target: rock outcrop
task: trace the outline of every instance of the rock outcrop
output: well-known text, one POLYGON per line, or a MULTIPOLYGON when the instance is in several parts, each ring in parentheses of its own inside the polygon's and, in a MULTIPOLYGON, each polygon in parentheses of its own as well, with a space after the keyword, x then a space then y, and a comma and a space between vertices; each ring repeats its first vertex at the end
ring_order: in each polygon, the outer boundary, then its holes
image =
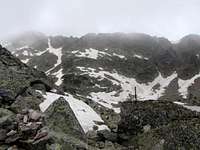
POLYGON ((200 115, 197 111, 192 111, 180 105, 171 102, 161 101, 147 101, 143 102, 135 101, 128 101, 121 103, 121 120, 118 127, 118 142, 125 146, 133 149, 150 150, 158 149, 158 150, 181 149, 199 149, 199 143, 198 145, 199 137, 199 130, 198 132, 200 115))
POLYGON ((46 125, 52 130, 56 132, 65 133, 63 134, 68 134, 77 138, 84 140, 84 132, 77 119, 74 113, 70 107, 68 103, 64 98, 61 98, 57 100, 45 111, 45 117, 46 125))
POLYGON ((0 87, 1 93, 0 95, 2 103, 9 103, 10 100, 13 99, 25 91, 26 88, 29 87, 32 82, 36 80, 40 80, 47 84, 51 87, 53 87, 53 83, 44 73, 32 68, 27 66, 27 65, 22 63, 19 59, 13 56, 9 51, 4 48, 0 47, 0 87))

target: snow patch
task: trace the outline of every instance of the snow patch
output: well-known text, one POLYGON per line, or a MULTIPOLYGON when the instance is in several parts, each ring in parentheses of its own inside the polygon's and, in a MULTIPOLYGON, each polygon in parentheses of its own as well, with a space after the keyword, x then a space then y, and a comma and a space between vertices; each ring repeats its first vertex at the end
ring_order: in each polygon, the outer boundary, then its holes
POLYGON ((108 92, 91 92, 89 96, 87 97, 97 102, 106 107, 114 109, 117 112, 119 112, 119 108, 113 107, 113 104, 118 104, 118 102, 122 101, 126 101, 130 96, 131 95, 135 95, 134 90, 135 86, 137 88, 137 92, 138 100, 156 100, 164 94, 165 90, 165 89, 173 79, 177 77, 177 75, 175 72, 171 75, 166 78, 163 78, 160 73, 159 76, 153 81, 146 84, 141 84, 137 82, 135 78, 129 78, 119 74, 115 71, 111 72, 103 71, 102 70, 98 71, 92 68, 78 67, 81 71, 85 72, 81 74, 87 74, 92 77, 96 78, 100 81, 106 78, 107 79, 112 82, 113 86, 114 85, 122 86, 120 87, 122 88, 116 91, 108 92), (153 87, 157 85, 159 85, 159 88, 153 90, 153 87))
POLYGON ((60 69, 60 70, 52 74, 53 75, 55 75, 57 79, 58 80, 54 83, 58 86, 60 86, 62 83, 62 78, 64 74, 63 73, 63 69, 60 69))
POLYGON ((150 59, 146 57, 144 57, 140 55, 135 54, 134 57, 136 58, 148 60, 150 59))
POLYGON ((26 46, 21 47, 16 49, 18 51, 25 49, 28 49, 30 47, 26 45, 26 46))
POLYGON ((116 56, 122 59, 126 58, 125 57, 125 56, 114 53, 113 52, 113 56, 116 56))
POLYGON ((112 77, 110 73, 106 71, 100 70, 102 71, 97 72, 99 71, 96 71, 96 69, 88 67, 89 68, 81 67, 75 67, 77 68, 84 72, 86 72, 81 74, 82 75, 87 74, 91 77, 98 78, 99 82, 100 81, 104 79, 107 79, 111 81, 114 85, 119 85, 119 81, 114 80, 108 77, 108 76, 112 77))
POLYGON ((48 51, 48 49, 40 52, 38 52, 33 55, 40 56, 46 52, 48 51))
POLYGON ((27 62, 28 64, 29 59, 24 59, 26 60, 21 60, 22 62, 26 64, 27 62))
POLYGON ((180 94, 181 94, 183 98, 187 98, 188 92, 188 87, 190 87, 193 83, 194 85, 194 81, 198 78, 200 77, 200 73, 194 76, 190 79, 186 80, 178 79, 179 90, 178 88, 178 90, 180 94))
POLYGON ((107 129, 109 128, 105 125, 99 125, 95 124, 95 121, 100 122, 104 122, 98 114, 88 105, 82 101, 75 98, 72 95, 68 94, 67 95, 69 96, 65 96, 53 93, 47 92, 46 91, 46 96, 44 93, 43 96, 46 99, 40 104, 40 108, 42 112, 45 112, 48 107, 55 101, 59 98, 62 97, 68 102, 76 117, 79 122, 85 133, 89 131, 89 130, 93 130, 93 126, 98 126, 98 130, 102 130, 107 129))
POLYGON ((28 51, 26 50, 24 50, 22 54, 26 56, 28 56, 28 51))
POLYGON ((7 41, 2 41, 1 39, 0 43, 3 47, 7 47, 11 46, 11 43, 7 41))
POLYGON ((84 52, 83 52, 76 50, 71 52, 74 54, 78 57, 86 57, 87 58, 96 59, 100 56, 102 56, 106 55, 111 56, 111 55, 105 52, 101 51, 91 48, 87 49, 86 48, 84 52))
POLYGON ((61 57, 62 59, 62 48, 57 48, 57 49, 52 47, 50 39, 48 39, 48 44, 49 48, 47 50, 50 52, 48 53, 52 53, 58 57, 56 64, 54 64, 54 67, 50 69, 46 72, 48 74, 49 73, 59 65, 60 65, 62 61, 61 57))
POLYGON ((182 106, 188 109, 193 111, 200 112, 200 106, 190 106, 185 103, 179 102, 174 102, 174 103, 182 106))

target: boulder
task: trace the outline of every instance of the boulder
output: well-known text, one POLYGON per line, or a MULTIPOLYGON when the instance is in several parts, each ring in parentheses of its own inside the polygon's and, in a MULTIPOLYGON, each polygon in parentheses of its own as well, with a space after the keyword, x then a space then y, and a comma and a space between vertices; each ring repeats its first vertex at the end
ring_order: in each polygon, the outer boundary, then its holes
POLYGON ((20 94, 16 99, 15 102, 11 105, 11 109, 16 112, 19 113, 20 111, 20 114, 22 110, 34 109, 35 110, 40 110, 39 105, 39 104, 43 102, 43 98, 41 94, 40 93, 35 91, 35 90, 31 88, 27 88, 27 90, 23 93, 22 97, 20 94))
POLYGON ((30 119, 35 121, 39 120, 40 117, 42 117, 42 114, 39 112, 33 110, 29 112, 29 117, 30 119))
POLYGON ((4 129, 0 129, 0 141, 4 141, 6 139, 7 135, 7 131, 4 129))
POLYGON ((118 138, 118 137, 117 133, 112 132, 107 130, 99 130, 101 131, 97 131, 97 134, 100 138, 101 136, 101 140, 102 139, 113 142, 117 142, 118 138))
POLYGON ((1 89, 0 87, 0 107, 3 107, 10 106, 15 100, 12 94, 12 92, 7 91, 9 90, 1 89))
POLYGON ((13 124, 15 120, 14 118, 15 118, 14 114, 10 111, 6 109, 2 108, 0 108, 0 129, 12 130, 11 129, 13 128, 14 124, 13 124))
POLYGON ((59 132, 71 135, 77 138, 81 139, 85 139, 85 135, 84 132, 71 108, 66 100, 62 98, 60 98, 53 103, 50 106, 45 112, 45 120, 46 124, 50 129, 56 132, 59 132))

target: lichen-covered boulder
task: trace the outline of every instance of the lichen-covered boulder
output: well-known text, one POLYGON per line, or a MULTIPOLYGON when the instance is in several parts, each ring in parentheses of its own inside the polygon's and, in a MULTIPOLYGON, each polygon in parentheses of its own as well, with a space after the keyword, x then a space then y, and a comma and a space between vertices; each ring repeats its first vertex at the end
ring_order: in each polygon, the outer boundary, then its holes
POLYGON ((60 98, 53 103, 50 106, 45 112, 45 121, 47 125, 50 129, 56 132, 59 132, 71 135, 77 138, 81 139, 85 139, 85 135, 83 130, 78 121, 74 113, 68 103, 64 98, 60 98))

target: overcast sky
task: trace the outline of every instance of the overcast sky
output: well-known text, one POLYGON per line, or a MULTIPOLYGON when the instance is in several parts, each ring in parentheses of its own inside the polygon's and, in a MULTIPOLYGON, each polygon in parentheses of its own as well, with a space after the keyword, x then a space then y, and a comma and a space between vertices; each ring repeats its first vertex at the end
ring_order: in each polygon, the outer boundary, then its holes
POLYGON ((72 35, 79 36, 84 34, 93 32, 97 33, 114 32, 140 32, 158 36, 164 36, 172 40, 177 40, 187 34, 193 33, 200 34, 200 0, 1 0, 0 11, 0 37, 11 35, 14 33, 30 30, 38 31, 50 34, 60 34, 69 36, 72 35))

